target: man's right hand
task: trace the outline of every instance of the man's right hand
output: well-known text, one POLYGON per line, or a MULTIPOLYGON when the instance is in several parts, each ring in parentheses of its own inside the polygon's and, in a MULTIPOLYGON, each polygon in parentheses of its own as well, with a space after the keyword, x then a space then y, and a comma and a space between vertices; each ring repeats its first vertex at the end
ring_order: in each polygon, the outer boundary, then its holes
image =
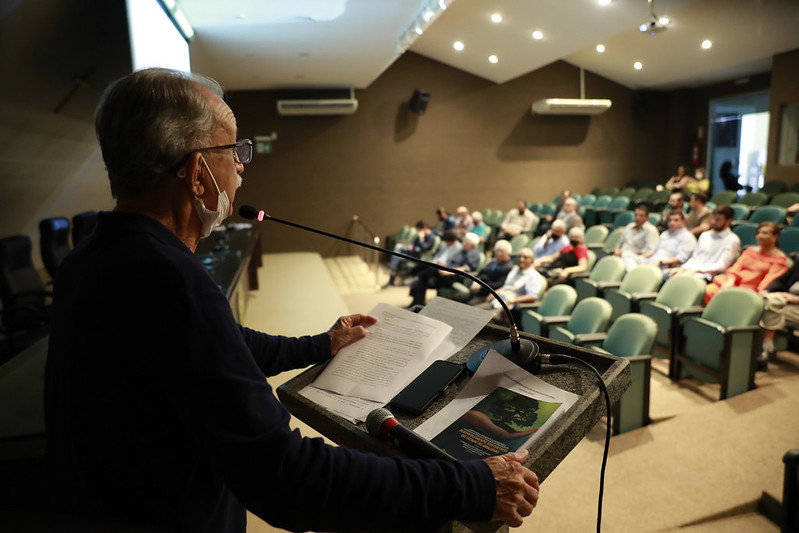
POLYGON ((537 503, 539 496, 539 482, 536 474, 521 464, 529 458, 529 453, 526 449, 521 451, 508 453, 503 455, 486 458, 485 461, 490 467, 496 482, 496 501, 494 513, 491 519, 504 522, 513 527, 522 526, 523 518, 531 514, 537 503))

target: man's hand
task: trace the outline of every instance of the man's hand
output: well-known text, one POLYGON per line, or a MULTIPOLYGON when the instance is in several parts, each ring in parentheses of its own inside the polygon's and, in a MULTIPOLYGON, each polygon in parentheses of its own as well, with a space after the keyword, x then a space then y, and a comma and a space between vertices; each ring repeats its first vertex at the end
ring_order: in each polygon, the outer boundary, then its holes
POLYGON ((539 482, 536 474, 521 464, 530 457, 527 450, 486 458, 485 462, 489 465, 496 481, 496 501, 494 513, 491 519, 504 522, 513 527, 522 526, 523 518, 530 515, 537 503, 539 496, 539 482))
POLYGON ((331 355, 335 356, 342 348, 364 337, 369 333, 365 328, 376 323, 377 319, 368 315, 358 314, 340 317, 333 326, 328 331, 330 338, 330 349, 331 355))

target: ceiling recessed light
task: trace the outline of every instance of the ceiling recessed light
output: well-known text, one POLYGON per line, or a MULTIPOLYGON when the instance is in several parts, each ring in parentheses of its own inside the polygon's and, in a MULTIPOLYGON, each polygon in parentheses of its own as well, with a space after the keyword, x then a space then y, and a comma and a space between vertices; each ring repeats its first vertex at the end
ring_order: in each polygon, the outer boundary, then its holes
POLYGON ((704 49, 708 49, 712 47, 712 43, 711 41, 706 39, 701 43, 701 47, 704 49))
POLYGON ((457 41, 453 43, 453 48, 458 51, 462 51, 464 48, 464 43, 460 41, 457 41))
POLYGON ((502 21, 502 17, 500 14, 496 13, 495 13, 491 15, 491 19, 494 23, 498 23, 502 21))
POLYGON ((612 0, 598 0, 598 4, 602 6, 605 6, 610 4, 612 0))
POLYGON ((605 51, 606 50, 604 45, 600 44, 599 43, 596 47, 596 51, 599 53, 604 53, 605 51))
POLYGON ((664 26, 670 24, 670 19, 667 17, 660 17, 658 20, 659 23, 664 26))
POLYGON ((542 32, 537 30, 535 31, 533 31, 532 34, 531 34, 534 39, 539 40, 543 39, 544 36, 542 32))
POLYGON ((633 66, 635 70, 641 70, 643 67, 642 63, 638 61, 636 61, 633 66))
POLYGON ((498 62, 498 57, 495 55, 491 55, 488 59, 490 63, 495 64, 498 62))

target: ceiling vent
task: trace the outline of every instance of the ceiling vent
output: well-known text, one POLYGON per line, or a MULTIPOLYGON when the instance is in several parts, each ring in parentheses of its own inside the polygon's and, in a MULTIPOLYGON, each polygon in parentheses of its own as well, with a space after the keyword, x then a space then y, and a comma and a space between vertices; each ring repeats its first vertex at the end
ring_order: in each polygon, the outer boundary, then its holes
POLYGON ((277 112, 281 115, 346 115, 354 113, 358 107, 358 100, 353 98, 347 99, 327 99, 305 100, 277 100, 277 112))
POLYGON ((563 98, 549 98, 536 101, 532 104, 532 110, 533 114, 547 115, 596 115, 606 111, 611 107, 612 103, 610 99, 585 99, 563 98))
POLYGON ((589 99, 585 98, 585 87, 584 70, 580 67, 580 98, 546 98, 532 102, 532 114, 547 115, 595 115, 600 114, 608 110, 613 105, 610 99, 589 99))

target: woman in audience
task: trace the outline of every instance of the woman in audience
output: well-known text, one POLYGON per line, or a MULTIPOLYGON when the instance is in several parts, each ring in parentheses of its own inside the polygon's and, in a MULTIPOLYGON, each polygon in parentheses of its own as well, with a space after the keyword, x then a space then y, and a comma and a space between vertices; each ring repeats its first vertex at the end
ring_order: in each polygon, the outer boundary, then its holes
POLYGON ((674 192, 679 192, 684 191, 688 188, 689 184, 693 184, 697 182, 695 178, 686 174, 686 167, 680 164, 677 168, 677 174, 669 179, 665 184, 665 188, 674 192))
POLYGON ((736 262, 724 272, 715 276, 707 286, 705 294, 705 304, 709 302, 718 291, 731 287, 739 287, 757 291, 765 290, 772 282, 784 274, 788 270, 787 256, 777 247, 779 228, 774 222, 764 221, 759 224, 756 231, 757 246, 751 246, 745 249, 736 262))
POLYGON ((573 227, 568 233, 569 243, 558 252, 554 254, 536 259, 533 266, 549 279, 549 285, 566 282, 571 275, 575 273, 585 272, 588 265, 588 249, 584 242, 584 233, 581 227, 573 227))

